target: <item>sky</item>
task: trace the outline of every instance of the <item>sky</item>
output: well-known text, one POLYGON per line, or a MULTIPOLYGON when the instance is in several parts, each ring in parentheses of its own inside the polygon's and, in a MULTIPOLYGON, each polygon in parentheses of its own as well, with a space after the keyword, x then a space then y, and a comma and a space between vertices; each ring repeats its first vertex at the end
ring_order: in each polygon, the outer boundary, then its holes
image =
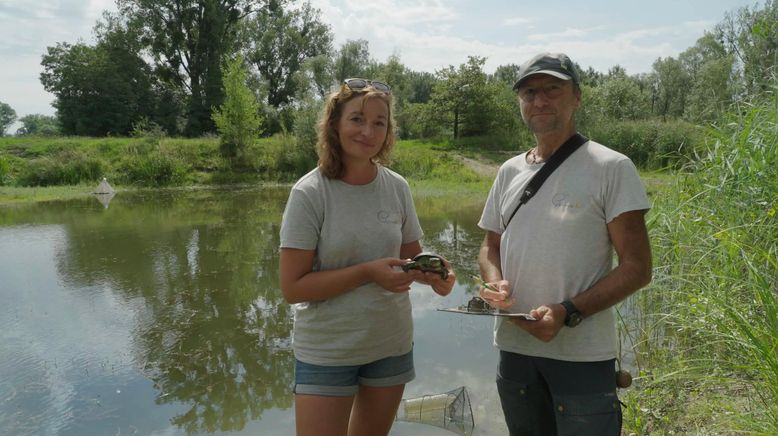
MULTIPOLYGON (((313 7, 321 10, 321 20, 331 26, 336 49, 347 40, 363 39, 368 41, 371 57, 382 62, 392 55, 398 55, 402 63, 413 70, 433 72, 451 65, 457 66, 467 61, 468 56, 487 57, 485 71, 490 74, 498 65, 519 64, 540 51, 563 51, 581 66, 604 72, 616 65, 625 68, 628 74, 649 72, 654 61, 661 57, 676 57, 730 14, 745 6, 764 5, 760 0, 591 0, 584 2, 553 0, 534 1, 520 0, 310 0, 313 7)), ((54 115, 53 95, 44 90, 39 79, 41 58, 47 47, 61 43, 94 42, 92 28, 103 12, 116 10, 115 0, 0 0, 0 101, 11 105, 19 117, 34 113, 54 115)))

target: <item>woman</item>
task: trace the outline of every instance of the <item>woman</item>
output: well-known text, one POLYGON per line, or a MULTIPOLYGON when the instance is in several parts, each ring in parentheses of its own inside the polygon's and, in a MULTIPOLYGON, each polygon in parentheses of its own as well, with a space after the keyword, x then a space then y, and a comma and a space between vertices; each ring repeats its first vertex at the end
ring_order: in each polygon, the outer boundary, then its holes
POLYGON ((391 427, 406 383, 414 378, 411 307, 408 292, 413 280, 430 285, 437 294, 449 294, 456 278, 452 271, 444 281, 438 274, 410 270, 405 273, 400 267, 422 250, 419 240, 422 234, 408 184, 402 177, 385 167, 394 142, 391 89, 385 83, 363 79, 347 79, 338 91, 329 96, 319 128, 318 166, 299 180, 291 190, 281 227, 280 281, 285 300, 296 305, 293 344, 296 359, 294 391, 297 435, 386 435, 391 427))

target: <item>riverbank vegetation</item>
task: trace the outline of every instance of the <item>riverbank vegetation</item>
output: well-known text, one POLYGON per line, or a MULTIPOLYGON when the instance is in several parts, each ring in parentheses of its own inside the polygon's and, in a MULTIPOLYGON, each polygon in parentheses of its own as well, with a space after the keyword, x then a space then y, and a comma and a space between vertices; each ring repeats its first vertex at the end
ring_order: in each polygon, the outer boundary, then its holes
MULTIPOLYGON (((216 136, 194 139, 154 137, 122 138, 44 137, 0 137, 0 189, 17 188, 15 192, 22 192, 20 188, 95 184, 104 176, 113 185, 129 187, 162 187, 216 185, 243 183, 290 183, 316 166, 316 156, 312 147, 300 147, 294 137, 285 134, 255 141, 247 148, 239 160, 223 158, 220 152, 220 140, 216 136)), ((445 185, 447 190, 468 189, 487 189, 491 178, 480 176, 457 159, 456 148, 450 144, 419 141, 400 141, 396 146, 391 168, 415 182, 427 181, 431 184, 445 185)))
POLYGON ((658 197, 651 213, 650 228, 656 268, 653 283, 636 296, 638 319, 635 330, 630 333, 639 370, 635 389, 627 391, 625 427, 636 434, 778 434, 778 98, 776 93, 755 104, 743 106, 721 128, 709 131, 711 145, 658 197))

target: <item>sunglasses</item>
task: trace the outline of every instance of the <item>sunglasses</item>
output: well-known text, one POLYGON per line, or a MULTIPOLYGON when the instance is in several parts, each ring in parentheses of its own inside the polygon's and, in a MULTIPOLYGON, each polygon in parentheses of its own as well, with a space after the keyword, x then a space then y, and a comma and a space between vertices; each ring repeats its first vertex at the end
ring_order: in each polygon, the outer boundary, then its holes
POLYGON ((524 102, 532 103, 539 94, 543 94, 546 99, 553 100, 559 98, 564 92, 563 83, 552 83, 543 86, 531 87, 523 87, 518 89, 518 95, 524 102))
POLYGON ((344 80, 344 84, 352 91, 360 91, 370 87, 374 88, 375 90, 389 94, 391 93, 391 88, 388 84, 378 81, 359 78, 351 78, 344 80))

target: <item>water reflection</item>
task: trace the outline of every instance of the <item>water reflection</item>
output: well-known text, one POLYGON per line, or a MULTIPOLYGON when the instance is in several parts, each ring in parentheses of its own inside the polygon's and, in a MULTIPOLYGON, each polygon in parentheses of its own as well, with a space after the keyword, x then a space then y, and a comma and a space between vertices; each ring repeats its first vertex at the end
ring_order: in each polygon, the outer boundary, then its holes
POLYGON ((115 231, 101 233, 91 226, 72 225, 69 231, 70 242, 59 257, 61 276, 80 287, 89 286, 89 277, 100 273, 119 283, 125 298, 142 297, 146 321, 137 326, 135 345, 138 351, 137 362, 158 391, 157 404, 184 403, 188 408, 170 421, 190 434, 219 431, 243 430, 247 420, 259 419, 266 408, 290 408, 292 403, 289 387, 292 379, 292 357, 286 342, 291 330, 291 312, 278 293, 277 273, 278 220, 285 195, 283 190, 240 193, 204 192, 147 197, 124 208, 114 207, 122 221, 111 221, 115 231))
MULTIPOLYGON (((233 191, 178 191, 122 193, 106 208, 92 198, 0 209, 0 298, 11 303, 0 310, 0 347, 4 356, 0 365, 0 433, 100 434, 169 432, 193 434, 231 432, 258 433, 278 425, 288 433, 292 402, 293 358, 289 343, 292 324, 291 308, 282 299, 278 284, 278 228, 288 188, 264 188, 233 191)), ((416 203, 425 233, 424 248, 442 254, 456 265, 461 278, 475 271, 475 256, 483 233, 475 226, 482 203, 480 198, 420 198, 416 203)), ((414 296, 417 330, 451 332, 445 324, 465 322, 440 317, 429 305, 442 302, 414 296)), ((451 361, 442 365, 423 352, 416 355, 420 374, 431 371, 425 384, 434 391, 448 387, 439 374, 450 372, 451 361)), ((442 346, 456 347, 473 332, 447 337, 442 346)), ((421 336, 416 344, 433 349, 441 345, 440 341, 421 336)), ((477 339, 485 353, 491 348, 488 336, 477 339)), ((459 285, 460 292, 473 290, 472 284, 459 285)), ((492 361, 484 377, 493 378, 492 361)), ((486 323, 479 330, 491 329, 486 323)))

